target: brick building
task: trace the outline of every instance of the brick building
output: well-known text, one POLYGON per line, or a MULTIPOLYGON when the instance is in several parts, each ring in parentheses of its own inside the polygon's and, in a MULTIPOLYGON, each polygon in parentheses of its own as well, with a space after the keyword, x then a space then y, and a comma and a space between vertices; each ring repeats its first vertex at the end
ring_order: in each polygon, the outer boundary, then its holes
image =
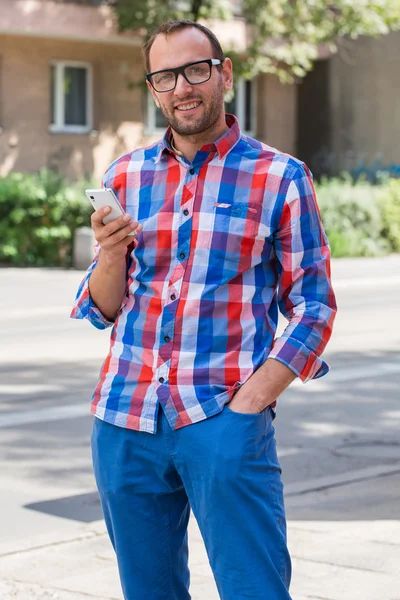
MULTIPOLYGON (((55 167, 72 180, 88 173, 99 178, 112 160, 123 153, 158 139, 164 130, 164 123, 149 94, 138 82, 143 81, 143 69, 140 51, 142 40, 132 33, 119 33, 111 9, 97 0, 0 0, 0 176, 13 171, 35 171, 44 166, 55 167)), ((400 162, 398 151, 400 108, 396 93, 400 87, 400 32, 375 40, 358 40, 353 47, 353 63, 347 64, 338 56, 317 63, 315 70, 300 84, 283 85, 274 76, 262 75, 251 81, 238 81, 234 104, 228 108, 238 116, 242 129, 273 146, 307 160, 317 173, 333 164, 342 167, 362 153, 372 159, 380 152, 383 162, 400 162)), ((224 45, 243 52, 247 44, 245 20, 237 18, 228 23, 209 23, 224 45)))

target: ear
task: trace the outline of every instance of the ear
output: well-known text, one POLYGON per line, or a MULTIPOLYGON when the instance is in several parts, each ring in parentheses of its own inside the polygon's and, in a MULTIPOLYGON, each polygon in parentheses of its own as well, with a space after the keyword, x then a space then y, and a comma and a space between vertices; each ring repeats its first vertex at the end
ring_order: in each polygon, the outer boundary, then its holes
POLYGON ((146 83, 148 88, 152 95, 154 101, 158 109, 159 107, 160 109, 160 103, 159 103, 157 95, 150 83, 146 80, 146 83))
POLYGON ((224 81, 224 90, 227 91, 232 89, 233 85, 233 70, 232 63, 231 59, 227 57, 224 61, 222 68, 222 73, 224 81))

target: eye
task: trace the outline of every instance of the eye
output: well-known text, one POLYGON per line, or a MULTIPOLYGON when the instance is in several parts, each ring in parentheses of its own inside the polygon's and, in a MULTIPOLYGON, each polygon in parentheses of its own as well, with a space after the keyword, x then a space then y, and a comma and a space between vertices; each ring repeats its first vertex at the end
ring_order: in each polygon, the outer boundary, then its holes
POLYGON ((205 65, 194 65, 188 69, 189 73, 189 75, 197 75, 206 73, 207 69, 203 66, 205 65))
POLYGON ((167 72, 165 73, 161 73, 158 75, 154 76, 154 81, 159 84, 160 83, 167 83, 173 81, 174 77, 174 74, 171 72, 167 72))

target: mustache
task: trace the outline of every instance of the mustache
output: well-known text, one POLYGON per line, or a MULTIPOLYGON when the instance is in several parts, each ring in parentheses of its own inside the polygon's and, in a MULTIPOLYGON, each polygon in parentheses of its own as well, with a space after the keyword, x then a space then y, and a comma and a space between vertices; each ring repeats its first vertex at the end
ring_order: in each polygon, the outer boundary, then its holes
POLYGON ((195 102, 202 102, 202 100, 201 99, 193 98, 189 98, 191 99, 186 99, 174 105, 175 108, 182 105, 189 104, 195 102))

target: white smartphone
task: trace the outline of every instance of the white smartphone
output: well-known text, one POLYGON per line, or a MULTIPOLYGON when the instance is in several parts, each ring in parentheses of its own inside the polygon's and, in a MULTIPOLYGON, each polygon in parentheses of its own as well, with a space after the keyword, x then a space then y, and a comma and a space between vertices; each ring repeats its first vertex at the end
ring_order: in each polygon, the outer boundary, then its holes
MULTIPOLYGON (((86 189, 85 193, 95 210, 98 210, 108 205, 111 209, 110 213, 103 218, 103 223, 106 224, 124 215, 125 213, 117 197, 111 188, 106 188, 102 189, 86 189)), ((127 235, 135 235, 136 231, 132 231, 127 235)))

